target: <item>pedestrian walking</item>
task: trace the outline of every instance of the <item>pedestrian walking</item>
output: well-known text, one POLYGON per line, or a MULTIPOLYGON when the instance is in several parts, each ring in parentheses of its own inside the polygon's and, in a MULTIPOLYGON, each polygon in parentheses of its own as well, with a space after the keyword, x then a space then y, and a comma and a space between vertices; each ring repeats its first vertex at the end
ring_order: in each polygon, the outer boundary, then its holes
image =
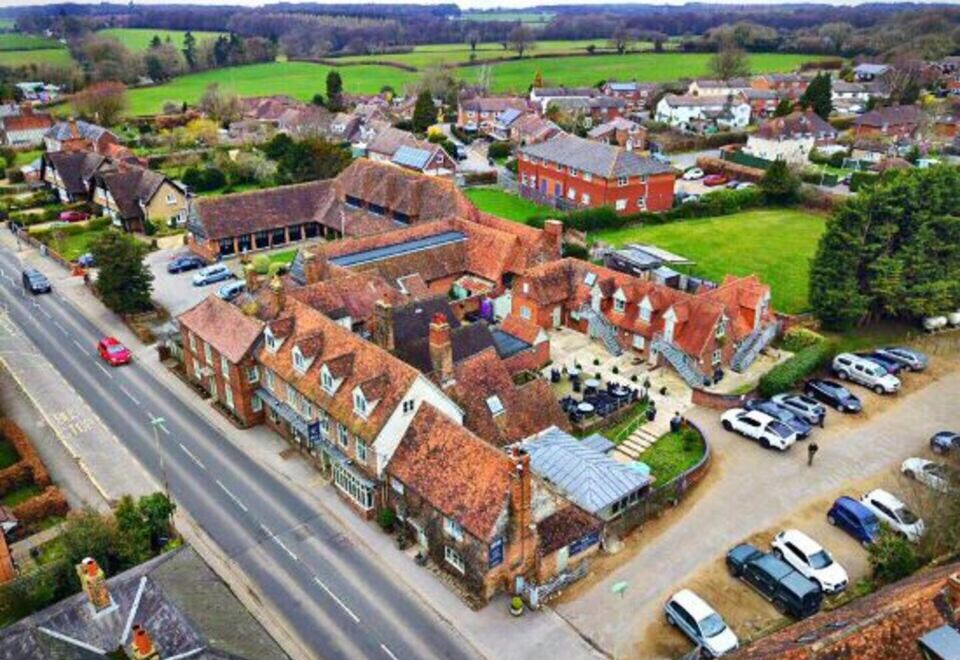
POLYGON ((807 449, 808 457, 808 466, 812 466, 813 461, 815 456, 819 449, 818 445, 812 441, 808 445, 807 449))

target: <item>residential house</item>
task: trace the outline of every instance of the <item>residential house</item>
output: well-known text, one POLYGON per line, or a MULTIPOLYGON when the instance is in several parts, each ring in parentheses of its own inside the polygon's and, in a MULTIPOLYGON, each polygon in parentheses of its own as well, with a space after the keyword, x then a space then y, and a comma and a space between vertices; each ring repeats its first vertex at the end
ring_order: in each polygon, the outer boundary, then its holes
POLYGON ((743 97, 750 106, 751 113, 751 117, 758 119, 762 119, 772 116, 775 112, 781 100, 780 94, 774 90, 748 88, 742 92, 743 97))
POLYGON ((746 154, 769 161, 782 160, 790 164, 803 165, 809 162, 809 155, 816 148, 835 144, 839 132, 813 111, 796 111, 787 116, 773 118, 763 122, 755 133, 750 134, 743 150, 746 154))
POLYGON ((835 658, 868 658, 872 660, 901 660, 905 658, 943 659, 960 657, 960 632, 956 629, 960 615, 960 563, 955 563, 924 570, 839 607, 821 612, 754 641, 736 654, 737 658, 754 659, 775 657, 784 660, 807 660, 835 658))
POLYGON ((109 156, 116 156, 115 148, 122 146, 118 137, 106 128, 81 120, 67 120, 58 122, 51 127, 44 135, 43 141, 47 152, 69 151, 91 151, 97 154, 109 156))
POLYGON ((880 136, 869 136, 871 137, 859 138, 854 141, 851 148, 851 158, 854 160, 873 164, 877 164, 887 158, 897 154, 896 146, 891 139, 880 136))
POLYGON ((635 81, 620 81, 610 80, 605 82, 601 89, 605 96, 623 99, 626 103, 629 111, 642 111, 649 108, 654 98, 660 91, 661 85, 654 83, 644 83, 635 81))
POLYGON ((39 103, 49 103, 57 100, 62 92, 62 87, 54 84, 35 81, 15 83, 17 97, 23 101, 39 103))
POLYGON ((367 144, 367 156, 375 162, 388 163, 431 176, 441 176, 450 177, 456 172, 457 166, 456 161, 445 151, 441 145, 418 139, 412 133, 391 127, 386 127, 377 132, 367 144))
POLYGON ((534 113, 527 113, 516 117, 508 118, 499 118, 498 127, 494 129, 496 136, 503 135, 513 144, 519 146, 538 144, 547 140, 563 132, 555 123, 534 113), (503 125, 503 132, 499 132, 499 125, 503 125))
POLYGON ((0 144, 11 148, 30 147, 35 147, 43 144, 43 137, 46 132, 53 124, 52 118, 47 113, 35 113, 30 106, 19 107, 15 106, 17 112, 0 116, 0 144))
POLYGON ((263 404, 256 392, 260 385, 260 370, 255 358, 263 334, 264 324, 261 320, 243 313, 240 308, 212 294, 177 317, 183 348, 183 364, 186 377, 197 387, 207 392, 220 408, 236 419, 244 426, 252 426, 264 421, 263 404))
POLYGON ((525 99, 517 97, 496 97, 474 96, 469 98, 462 98, 458 104, 458 113, 456 125, 461 129, 472 132, 489 133, 493 128, 498 117, 503 113, 509 110, 514 110, 521 113, 526 111, 528 104, 525 99))
POLYGON ((867 63, 861 63, 856 66, 853 71, 856 82, 871 82, 880 79, 890 71, 891 67, 885 64, 867 63))
POLYGON ((640 152, 646 150, 647 144, 647 133, 646 128, 639 124, 623 117, 615 117, 614 119, 594 127, 586 134, 589 139, 621 147, 627 150, 640 152))
POLYGON ((727 97, 741 94, 744 90, 751 87, 750 81, 742 78, 736 78, 727 81, 719 80, 693 80, 688 86, 686 95, 691 96, 704 96, 711 97, 720 96, 727 97))
POLYGON ((244 119, 251 120, 276 127, 287 110, 304 108, 307 104, 285 95, 271 95, 273 96, 245 97, 240 98, 240 112, 244 119))
POLYGON ((708 132, 714 130, 728 130, 745 128, 749 124, 751 115, 751 106, 741 94, 733 95, 693 95, 679 96, 667 93, 657 105, 655 117, 657 121, 666 123, 673 127, 683 130, 698 132, 708 132))
POLYGON ((885 136, 895 139, 911 138, 920 124, 922 113, 919 107, 912 105, 899 105, 878 108, 859 116, 854 120, 852 129, 855 137, 885 136))
POLYGON ((641 156, 622 148, 566 134, 560 134, 542 143, 523 147, 519 151, 519 174, 521 195, 538 202, 566 208, 611 206, 619 213, 626 214, 641 211, 665 211, 673 206, 675 173, 669 165, 641 156))
POLYGON ((588 100, 603 94, 597 89, 590 87, 581 87, 577 88, 559 87, 550 88, 542 87, 533 87, 530 92, 529 97, 530 102, 534 105, 536 110, 542 115, 547 109, 552 102, 562 99, 575 99, 588 100))
POLYGON ((589 98, 575 96, 554 98, 547 103, 547 111, 554 109, 588 127, 613 120, 615 118, 624 116, 627 111, 627 102, 619 98, 597 95, 589 98))
POLYGON ((841 114, 859 114, 865 112, 875 89, 875 84, 860 82, 847 82, 843 80, 836 80, 832 82, 831 95, 831 100, 835 111, 841 114))
POLYGON ((775 91, 781 98, 786 98, 796 101, 804 94, 811 81, 808 75, 797 73, 768 73, 753 77, 750 81, 750 88, 757 90, 775 91))
POLYGON ((104 214, 112 219, 113 224, 130 232, 145 232, 148 222, 155 227, 172 227, 180 225, 186 221, 187 207, 187 193, 183 186, 161 173, 139 166, 120 163, 113 168, 105 169, 94 174, 91 180, 92 201, 101 207, 104 214))
POLYGON ((540 326, 512 315, 502 319, 500 325, 491 329, 497 351, 510 373, 526 371, 538 372, 551 362, 549 336, 540 326))
POLYGON ((40 179, 56 191, 61 202, 66 203, 88 200, 92 188, 91 183, 96 172, 111 168, 111 163, 105 156, 89 151, 48 151, 42 155, 40 179))

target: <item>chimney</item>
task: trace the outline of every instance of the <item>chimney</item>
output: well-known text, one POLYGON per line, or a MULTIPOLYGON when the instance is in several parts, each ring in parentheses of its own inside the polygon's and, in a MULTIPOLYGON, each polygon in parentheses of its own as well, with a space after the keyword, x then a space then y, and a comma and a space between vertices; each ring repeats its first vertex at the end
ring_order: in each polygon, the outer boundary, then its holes
POLYGON ((260 282, 257 274, 255 268, 252 263, 249 263, 244 266, 244 277, 246 289, 249 293, 255 292, 259 286, 260 282))
POLYGON ((429 328, 429 348, 432 367, 441 385, 448 383, 453 380, 453 355, 451 337, 451 330, 446 315, 439 311, 433 316, 429 328))
POLYGON ((150 636, 144 628, 140 624, 135 624, 132 628, 132 641, 130 647, 131 657, 135 660, 160 660, 160 655, 150 636))
POLYGON ((559 220, 553 219, 549 219, 545 221, 543 229, 548 245, 553 249, 554 253, 557 258, 561 257, 563 228, 563 223, 559 220))
POLYGON ((328 260, 325 254, 316 254, 307 250, 303 250, 304 273, 307 284, 311 284, 326 280, 328 276, 328 260))
POLYGON ((375 302, 374 309, 374 342, 389 352, 393 352, 395 348, 395 341, 392 310, 392 305, 381 299, 375 302))
POLYGON ((283 284, 279 276, 275 275, 270 283, 270 289, 273 295, 273 300, 277 311, 283 310, 285 306, 285 293, 283 284))
MULTIPOLYGON (((949 575, 947 582, 947 591, 948 597, 954 605, 954 608, 960 610, 960 572, 949 575)), ((956 622, 960 625, 960 619, 956 622)))
POLYGON ((511 478, 510 503, 511 507, 511 536, 520 543, 520 554, 518 562, 521 568, 528 561, 528 557, 532 557, 535 549, 535 541, 533 537, 532 500, 532 480, 529 454, 519 446, 515 446, 510 452, 514 465, 514 471, 511 478))
POLYGON ((111 597, 107 588, 105 574, 93 558, 87 557, 80 562, 75 568, 80 579, 81 585, 94 609, 98 612, 108 608, 111 604, 111 597))

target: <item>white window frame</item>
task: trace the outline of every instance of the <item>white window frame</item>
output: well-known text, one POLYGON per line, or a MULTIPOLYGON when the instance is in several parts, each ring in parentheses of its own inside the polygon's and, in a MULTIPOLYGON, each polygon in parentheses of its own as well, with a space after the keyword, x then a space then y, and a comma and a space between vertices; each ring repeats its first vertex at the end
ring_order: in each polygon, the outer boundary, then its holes
POLYGON ((404 414, 409 414, 413 412, 415 408, 415 402, 412 398, 407 400, 403 401, 402 410, 404 414))
POLYGON ((265 371, 265 384, 269 390, 274 391, 276 383, 275 374, 271 369, 267 368, 265 371))
POLYGON ((444 517, 443 526, 444 534, 458 541, 462 540, 464 535, 462 526, 455 519, 448 517, 444 517))
POLYGON ((719 366, 722 362, 722 349, 717 349, 713 351, 712 360, 712 366, 719 366))
POLYGON ((521 306, 520 310, 520 314, 521 318, 525 320, 529 320, 532 318, 532 314, 530 308, 526 306, 521 306))
POLYGON ((368 405, 365 397, 361 391, 357 390, 354 393, 354 412, 360 416, 366 418, 368 411, 368 405))
POLYGON ((628 199, 618 199, 615 203, 615 210, 619 211, 626 210, 628 202, 628 199))
POLYGON ((390 482, 391 488, 397 493, 403 495, 405 492, 405 488, 403 483, 395 478, 396 477, 391 477, 390 482))
POLYGON ((629 181, 629 177, 625 177, 621 176, 622 177, 618 177, 617 184, 620 187, 624 187, 628 185, 629 181))
POLYGON ((229 380, 229 372, 230 364, 226 357, 221 354, 220 359, 221 372, 225 380, 229 380))
POLYGON ((359 438, 357 438, 355 444, 355 454, 358 461, 364 464, 368 463, 367 462, 368 450, 367 446, 365 442, 359 438))
POLYGON ((444 556, 445 562, 462 574, 465 574, 465 563, 461 554, 455 549, 449 546, 444 546, 444 556))
POLYGON ((204 352, 203 350, 204 355, 205 363, 209 366, 213 367, 212 351, 211 347, 209 343, 204 342, 204 352))
POLYGON ((256 413, 261 411, 263 407, 263 403, 259 396, 255 395, 251 398, 251 410, 256 413))
POLYGON ((252 366, 246 368, 246 378, 248 383, 256 383, 260 380, 259 368, 256 364, 252 366))
POLYGON ((590 204, 591 199, 590 194, 586 193, 582 193, 581 198, 581 203, 586 205, 590 204))
POLYGON ((225 403, 230 410, 235 410, 235 405, 233 393, 232 388, 227 384, 224 389, 225 397, 225 403))
POLYGON ((338 422, 337 430, 338 432, 338 441, 342 447, 349 448, 350 440, 350 436, 349 431, 345 425, 338 422))
POLYGON ((592 181, 592 174, 587 172, 584 172, 583 177, 584 180, 588 182, 592 181))

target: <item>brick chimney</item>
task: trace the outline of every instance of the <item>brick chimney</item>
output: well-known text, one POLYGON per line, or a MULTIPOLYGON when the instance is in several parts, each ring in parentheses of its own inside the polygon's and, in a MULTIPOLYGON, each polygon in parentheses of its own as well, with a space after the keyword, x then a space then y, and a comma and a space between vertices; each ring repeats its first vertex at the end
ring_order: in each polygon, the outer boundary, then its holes
POLYGON ((249 263, 244 266, 244 277, 246 290, 251 293, 255 292, 259 287, 260 281, 255 268, 252 263, 249 263))
POLYGON ((130 647, 130 655, 135 660, 160 660, 160 654, 147 631, 140 624, 135 624, 132 628, 132 639, 130 647))
POLYGON ((544 224, 543 230, 546 242, 558 259, 561 255, 563 228, 562 221, 554 219, 547 219, 544 224))
POLYGON ((392 306, 384 300, 376 300, 374 307, 374 327, 373 332, 374 342, 389 352, 393 352, 395 348, 395 339, 392 310, 392 306))
POLYGON ((307 284, 311 284, 323 281, 327 279, 329 270, 327 257, 324 253, 316 254, 307 250, 303 250, 304 273, 307 284))
POLYGON ((277 312, 285 308, 285 292, 283 283, 279 276, 275 275, 270 283, 270 289, 273 295, 273 299, 277 312))
POLYGON ((111 606, 111 598, 106 583, 105 574, 93 558, 87 557, 75 566, 83 590, 96 611, 101 611, 111 606))
POLYGON ((511 563, 515 567, 525 571, 524 565, 533 557, 536 547, 532 513, 532 480, 529 454, 520 447, 515 447, 510 451, 514 466, 514 471, 511 477, 510 504, 511 510, 511 536, 519 552, 511 563))
POLYGON ((438 312, 432 317, 429 329, 429 348, 432 367, 441 385, 447 384, 453 380, 453 373, 454 367, 450 325, 444 313, 438 312))
MULTIPOLYGON (((953 604, 954 608, 960 610, 960 572, 949 575, 947 582, 947 595, 953 604)), ((958 624, 960 624, 960 620, 956 620, 958 624)))

